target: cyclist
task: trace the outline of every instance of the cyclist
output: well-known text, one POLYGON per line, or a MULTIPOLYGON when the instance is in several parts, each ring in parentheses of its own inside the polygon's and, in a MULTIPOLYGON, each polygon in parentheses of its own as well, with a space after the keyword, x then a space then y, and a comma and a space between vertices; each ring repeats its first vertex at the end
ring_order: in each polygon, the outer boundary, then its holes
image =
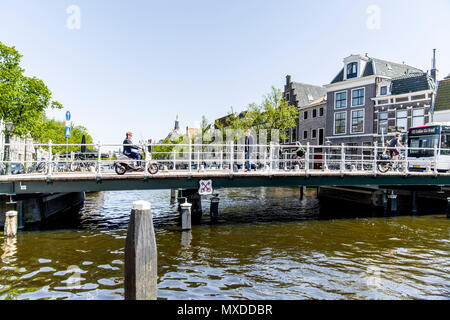
POLYGON ((141 149, 143 148, 133 145, 131 139, 133 135, 131 131, 126 133, 126 138, 123 142, 123 154, 130 158, 138 160, 137 162, 137 166, 141 166, 141 162, 140 161, 142 158, 141 154, 132 150, 133 149, 141 149))
POLYGON ((400 141, 401 135, 398 131, 392 139, 388 141, 388 145, 387 145, 389 152, 389 156, 390 160, 393 160, 395 156, 397 158, 394 160, 398 160, 400 155, 399 147, 403 147, 403 146, 400 141))
POLYGON ((294 162, 297 164, 301 167, 300 159, 305 155, 305 150, 302 145, 298 140, 296 143, 297 149, 296 149, 294 158, 295 160, 294 162))

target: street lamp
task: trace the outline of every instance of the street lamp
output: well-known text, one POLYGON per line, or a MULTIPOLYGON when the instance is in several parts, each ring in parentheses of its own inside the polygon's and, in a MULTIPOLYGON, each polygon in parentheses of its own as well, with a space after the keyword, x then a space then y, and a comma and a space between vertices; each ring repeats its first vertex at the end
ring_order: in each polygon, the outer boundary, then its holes
POLYGON ((9 161, 11 161, 10 150, 11 150, 10 143, 10 137, 12 132, 14 128, 14 126, 13 122, 9 121, 5 123, 6 134, 5 143, 6 147, 5 152, 6 170, 6 174, 11 174, 11 165, 9 161))

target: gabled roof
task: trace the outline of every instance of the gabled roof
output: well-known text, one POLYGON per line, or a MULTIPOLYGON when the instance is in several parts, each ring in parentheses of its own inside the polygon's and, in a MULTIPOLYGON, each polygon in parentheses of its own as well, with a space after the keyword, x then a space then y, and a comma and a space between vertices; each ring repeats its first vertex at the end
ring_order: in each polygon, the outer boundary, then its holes
MULTIPOLYGON (((374 75, 378 76, 383 77, 393 78, 403 76, 412 73, 416 73, 418 72, 423 73, 423 71, 419 69, 405 64, 401 64, 388 61, 380 59, 374 58, 369 57, 369 59, 362 74, 362 78, 363 77, 374 75)), ((344 68, 342 68, 338 75, 331 81, 331 84, 343 81, 344 79, 344 68)))
POLYGON ((315 100, 322 97, 322 96, 326 95, 326 88, 318 86, 307 84, 296 82, 292 82, 291 85, 295 93, 296 99, 298 102, 298 108, 309 104, 315 100))
POLYGON ((393 95, 419 91, 426 90, 434 90, 435 87, 433 79, 426 73, 420 72, 422 73, 414 73, 406 75, 392 79, 392 87, 391 94, 393 95))
POLYGON ((439 81, 438 83, 438 87, 436 95, 434 107, 434 111, 437 111, 450 110, 450 78, 448 79, 439 81))

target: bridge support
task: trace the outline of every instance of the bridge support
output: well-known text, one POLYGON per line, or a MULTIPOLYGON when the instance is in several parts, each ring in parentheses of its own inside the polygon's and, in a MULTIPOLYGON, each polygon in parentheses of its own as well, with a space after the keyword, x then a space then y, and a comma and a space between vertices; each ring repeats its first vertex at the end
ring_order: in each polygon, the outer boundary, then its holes
POLYGON ((191 228, 191 209, 192 205, 189 203, 186 202, 181 204, 181 216, 182 226, 182 230, 190 230, 191 228))
POLYGON ((125 248, 124 282, 125 292, 125 300, 156 300, 157 296, 157 250, 150 203, 145 201, 137 201, 133 203, 129 222, 125 248))
POLYGON ((170 203, 173 204, 176 202, 177 196, 177 190, 175 189, 171 189, 170 192, 170 203))
POLYGON ((214 194, 210 201, 210 216, 212 220, 216 220, 218 218, 219 214, 219 203, 220 201, 219 194, 214 194))
POLYGON ((448 204, 446 210, 446 214, 447 218, 450 218, 450 197, 447 197, 447 200, 448 204))
POLYGON ((392 193, 387 195, 388 199, 389 199, 388 202, 389 210, 391 213, 395 213, 399 210, 398 209, 397 195, 392 192, 392 193))
POLYGON ((412 191, 411 194, 411 202, 412 200, 411 207, 411 212, 412 214, 416 214, 418 213, 417 198, 417 193, 416 191, 412 191))
POLYGON ((305 195, 306 189, 307 188, 303 186, 301 187, 300 188, 300 200, 303 200, 305 195))

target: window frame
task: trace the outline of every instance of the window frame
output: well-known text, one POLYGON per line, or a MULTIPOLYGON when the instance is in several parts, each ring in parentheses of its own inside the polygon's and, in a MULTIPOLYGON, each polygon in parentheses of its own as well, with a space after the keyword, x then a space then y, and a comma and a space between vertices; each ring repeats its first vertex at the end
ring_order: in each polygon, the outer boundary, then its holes
POLYGON ((403 112, 407 115, 399 119, 405 119, 404 120, 406 121, 406 125, 404 130, 407 131, 408 129, 408 113, 407 109, 403 109, 399 110, 396 110, 395 119, 396 130, 397 129, 399 129, 398 120, 399 118, 398 115, 399 112, 403 112))
MULTIPOLYGON (((361 88, 356 88, 351 90, 351 107, 358 107, 365 106, 365 87, 359 87, 361 88), (354 91, 360 91, 358 90, 363 90, 362 100, 362 104, 354 105, 353 103, 354 99, 353 94, 354 91)), ((362 98, 360 97, 356 98, 358 99, 362 98)))
POLYGON ((358 76, 359 63, 357 62, 348 62, 346 66, 346 79, 350 79, 357 78, 358 76), (352 67, 352 73, 349 73, 348 71, 349 69, 347 68, 351 65, 352 67), (357 69, 354 71, 353 73, 353 69, 357 69), (350 74, 350 78, 349 76, 350 74))
MULTIPOLYGON (((335 112, 333 116, 334 117, 333 126, 333 135, 337 136, 342 135, 348 134, 347 133, 347 120, 348 116, 347 115, 347 111, 338 111, 340 112, 335 112), (345 119, 344 132, 342 133, 336 133, 336 116, 339 114, 345 114, 345 119)), ((341 118, 340 120, 342 120, 341 118)))
POLYGON ((363 108, 359 109, 357 109, 351 110, 351 117, 350 130, 351 134, 360 134, 365 132, 364 127, 365 129, 365 109, 363 108), (363 112, 362 119, 362 131, 354 131, 353 128, 353 118, 354 120, 353 114, 354 112, 358 112, 361 111, 363 112))
MULTIPOLYGON (((339 110, 344 109, 348 107, 348 94, 347 90, 345 90, 341 91, 335 92, 334 97, 335 95, 334 104, 334 110, 339 110), (337 95, 342 93, 345 93, 345 106, 341 107, 337 107, 337 95)), ((341 101, 343 100, 338 100, 341 101)))

